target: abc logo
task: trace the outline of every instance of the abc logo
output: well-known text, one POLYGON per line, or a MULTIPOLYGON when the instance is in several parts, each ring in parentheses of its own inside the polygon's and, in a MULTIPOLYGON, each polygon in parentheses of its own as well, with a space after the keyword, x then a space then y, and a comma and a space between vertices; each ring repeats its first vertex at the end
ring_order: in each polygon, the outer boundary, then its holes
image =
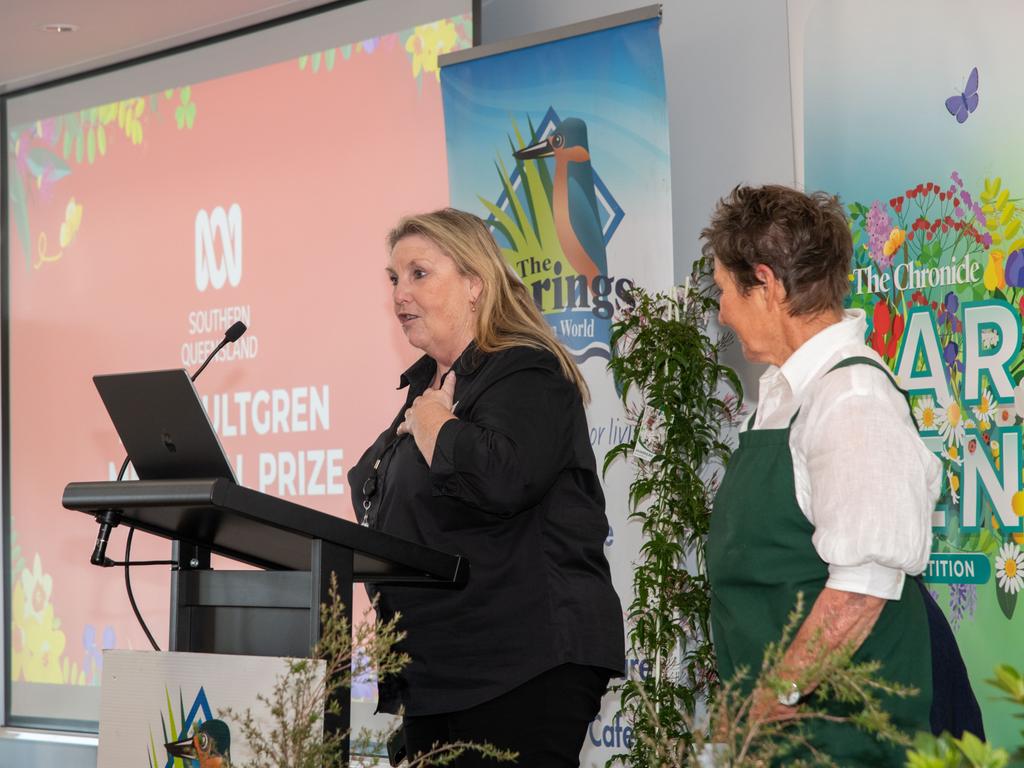
POLYGON ((227 283, 234 287, 239 285, 242 273, 242 213, 238 204, 232 204, 226 213, 219 205, 210 213, 202 209, 198 211, 195 221, 195 280, 197 289, 202 293, 209 285, 214 289, 220 289, 227 283))

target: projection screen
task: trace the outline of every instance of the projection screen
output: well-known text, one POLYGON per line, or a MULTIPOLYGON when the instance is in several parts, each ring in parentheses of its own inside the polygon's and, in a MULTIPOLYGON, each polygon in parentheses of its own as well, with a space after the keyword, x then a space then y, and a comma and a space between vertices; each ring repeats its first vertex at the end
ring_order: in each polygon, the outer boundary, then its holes
MULTIPOLYGON (((121 571, 89 566, 97 526, 89 517, 61 509, 61 491, 68 481, 113 479, 124 453, 91 381, 93 374, 171 368, 193 370, 235 320, 244 320, 250 331, 220 355, 196 384, 242 485, 352 519, 346 471, 399 408, 398 373, 415 358, 391 313, 383 237, 400 215, 444 206, 448 193, 437 55, 472 44, 471 0, 387 1, 359 3, 288 24, 8 101, 8 333, 10 574, 11 721, 88 727, 97 720, 102 649, 149 647, 128 606, 121 571)), ((142 611, 159 642, 167 643, 169 593, 167 568, 134 568, 133 585, 142 611)), ((138 534, 132 559, 167 559, 170 543, 138 534)), ((125 533, 117 528, 109 555, 122 559, 125 533)), ((362 589, 356 589, 356 614, 366 602, 362 589)), ((375 695, 369 683, 356 692, 365 699, 375 695)))

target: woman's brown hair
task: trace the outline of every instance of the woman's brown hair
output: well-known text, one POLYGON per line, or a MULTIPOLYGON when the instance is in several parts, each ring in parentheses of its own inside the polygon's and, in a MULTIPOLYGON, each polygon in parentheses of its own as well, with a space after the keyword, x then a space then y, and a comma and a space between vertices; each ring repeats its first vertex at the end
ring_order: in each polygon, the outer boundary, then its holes
POLYGON ((808 194, 783 186, 770 185, 760 187, 738 186, 726 197, 719 201, 709 224, 701 233, 703 256, 713 257, 732 274, 738 287, 745 293, 760 283, 754 271, 758 264, 767 265, 786 288, 787 308, 790 315, 810 315, 841 310, 850 288, 849 276, 852 262, 852 240, 848 221, 838 198, 823 192, 808 194))

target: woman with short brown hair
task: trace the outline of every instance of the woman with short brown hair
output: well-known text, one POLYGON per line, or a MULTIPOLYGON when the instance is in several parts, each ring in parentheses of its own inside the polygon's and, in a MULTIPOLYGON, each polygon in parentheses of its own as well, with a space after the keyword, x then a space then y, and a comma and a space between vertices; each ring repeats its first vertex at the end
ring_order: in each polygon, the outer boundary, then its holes
MULTIPOLYGON (((948 624, 916 577, 926 566, 931 548, 931 517, 941 488, 942 464, 921 441, 905 395, 894 383, 882 359, 864 343, 867 322, 862 310, 843 311, 852 259, 851 235, 841 206, 834 197, 776 186, 738 187, 718 205, 703 235, 705 255, 714 259, 714 279, 720 289, 720 322, 734 330, 748 361, 770 364, 759 383, 758 404, 729 463, 715 500, 707 546, 713 638, 720 677, 728 680, 742 666, 756 676, 767 644, 778 640, 801 593, 806 613, 780 664, 785 691, 756 690, 750 717, 768 721, 793 718, 800 699, 816 695, 815 664, 819 653, 852 646, 856 662, 877 661, 881 677, 919 689, 915 698, 882 700, 895 725, 910 734, 923 729, 982 732, 980 715, 948 624), (945 706, 955 700, 957 712, 945 706)), ((902 752, 846 724, 817 720, 807 724, 807 743, 843 766, 899 766, 905 761, 902 752)), ((849 715, 849 709, 821 703, 837 716, 849 715)), ((786 757, 810 759, 810 752, 786 757)))

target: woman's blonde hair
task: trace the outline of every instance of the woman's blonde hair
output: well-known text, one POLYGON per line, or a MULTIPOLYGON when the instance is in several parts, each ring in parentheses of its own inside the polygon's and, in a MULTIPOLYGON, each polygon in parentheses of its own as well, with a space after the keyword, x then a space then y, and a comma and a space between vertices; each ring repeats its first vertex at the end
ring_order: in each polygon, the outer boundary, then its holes
POLYGON ((428 213, 404 217, 386 238, 389 251, 403 238, 414 235, 425 237, 453 260, 460 274, 475 276, 481 280, 483 289, 477 302, 475 343, 482 352, 493 352, 518 346, 548 350, 557 358, 564 376, 578 388, 585 403, 589 401, 589 389, 576 363, 559 342, 531 298, 524 284, 504 259, 485 222, 475 215, 451 207, 428 213))

